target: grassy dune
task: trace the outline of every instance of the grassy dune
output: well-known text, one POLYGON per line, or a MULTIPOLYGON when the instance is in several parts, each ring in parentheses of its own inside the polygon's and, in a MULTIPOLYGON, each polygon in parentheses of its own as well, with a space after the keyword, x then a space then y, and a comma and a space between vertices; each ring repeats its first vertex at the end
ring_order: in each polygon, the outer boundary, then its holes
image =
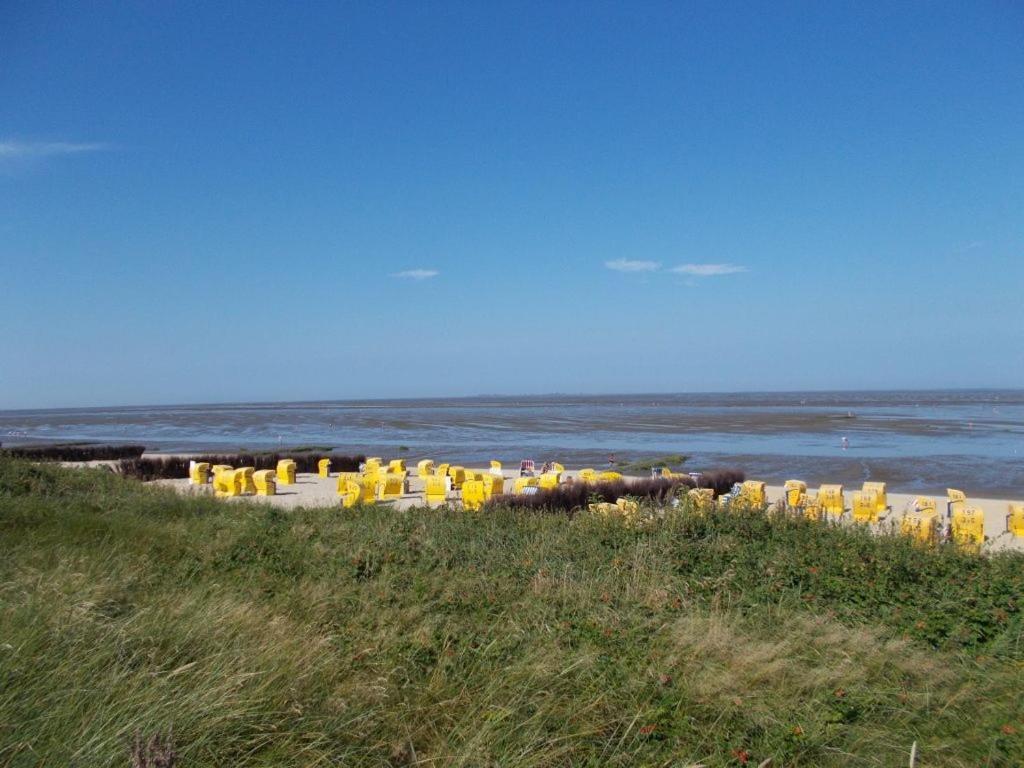
POLYGON ((917 740, 921 766, 1024 765, 1024 649, 1019 601, 1024 593, 1024 558, 1011 555, 982 559, 945 548, 929 552, 898 540, 751 513, 698 517, 683 509, 646 532, 631 531, 612 521, 500 510, 484 516, 448 511, 398 513, 382 508, 283 511, 179 496, 94 470, 72 471, 4 459, 0 468, 0 766, 127 766, 131 735, 173 732, 181 766, 621 766, 756 765, 771 757, 773 766, 900 766, 917 740))

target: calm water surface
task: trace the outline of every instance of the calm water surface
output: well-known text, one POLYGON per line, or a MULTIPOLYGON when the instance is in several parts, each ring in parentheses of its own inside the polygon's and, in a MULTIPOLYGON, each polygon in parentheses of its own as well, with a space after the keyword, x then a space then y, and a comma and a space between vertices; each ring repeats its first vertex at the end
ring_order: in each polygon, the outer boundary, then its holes
POLYGON ((933 492, 954 484, 970 492, 1024 496, 1024 390, 699 394, 606 396, 565 396, 169 406, 0 411, 0 439, 5 444, 63 441, 140 442, 151 450, 180 451, 314 445, 391 455, 432 456, 467 462, 499 458, 511 463, 525 457, 560 459, 569 465, 606 464, 610 453, 619 461, 675 453, 691 456, 686 466, 695 469, 729 465, 744 468, 748 475, 774 481, 793 476, 816 481, 858 482, 866 478, 886 480, 901 490, 933 492))

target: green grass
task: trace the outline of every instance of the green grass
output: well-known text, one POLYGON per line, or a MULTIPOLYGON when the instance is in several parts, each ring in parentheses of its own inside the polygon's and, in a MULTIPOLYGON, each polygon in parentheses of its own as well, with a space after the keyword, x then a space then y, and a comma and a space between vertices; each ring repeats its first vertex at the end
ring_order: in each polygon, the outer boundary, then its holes
POLYGON ((661 457, 648 458, 619 464, 616 468, 619 471, 649 471, 655 468, 667 467, 671 469, 680 467, 687 461, 689 457, 684 455, 666 455, 661 457))
POLYGON ((1024 763, 1024 651, 1019 601, 1024 591, 1024 558, 1011 555, 981 558, 943 548, 929 552, 899 540, 746 512, 702 518, 683 509, 646 531, 632 531, 613 521, 499 510, 485 516, 442 510, 400 513, 384 508, 279 511, 263 506, 184 497, 103 472, 0 462, 0 766, 127 766, 131 735, 173 732, 181 768, 204 766, 740 766, 773 758, 773 766, 901 766, 917 740, 921 766, 1018 766, 1024 763))

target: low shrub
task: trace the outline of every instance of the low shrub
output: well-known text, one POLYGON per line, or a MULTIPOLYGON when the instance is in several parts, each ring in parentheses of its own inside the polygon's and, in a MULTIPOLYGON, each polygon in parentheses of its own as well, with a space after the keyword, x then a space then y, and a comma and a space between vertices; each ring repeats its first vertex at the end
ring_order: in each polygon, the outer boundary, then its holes
POLYGON ((331 469, 335 472, 349 472, 358 470, 359 465, 364 462, 366 457, 362 455, 350 456, 335 454, 307 453, 275 453, 262 453, 212 454, 187 457, 179 456, 168 456, 128 459, 120 462, 118 470, 121 474, 144 481, 183 478, 188 477, 190 461, 229 465, 235 467, 250 466, 257 470, 266 469, 275 469, 280 459, 291 459, 295 461, 298 472, 307 473, 316 472, 319 460, 323 458, 331 458, 331 469))
MULTIPOLYGON (((571 513, 582 509, 592 502, 612 502, 624 496, 657 503, 664 502, 676 495, 679 490, 697 487, 697 483, 687 475, 683 477, 631 479, 590 484, 580 482, 564 483, 553 489, 539 491, 533 495, 503 496, 489 502, 490 507, 507 505, 513 501, 516 508, 571 513)), ((743 471, 732 469, 701 473, 700 486, 714 489, 716 496, 729 491, 734 484, 745 479, 743 471)))
POLYGON ((664 467, 674 468, 682 466, 689 458, 688 456, 676 454, 638 460, 617 465, 618 471, 648 471, 652 469, 664 467))
POLYGON ((88 443, 65 443, 48 445, 4 448, 0 453, 11 458, 21 458, 33 461, 79 462, 106 460, 139 459, 143 454, 146 446, 138 445, 104 445, 88 443))

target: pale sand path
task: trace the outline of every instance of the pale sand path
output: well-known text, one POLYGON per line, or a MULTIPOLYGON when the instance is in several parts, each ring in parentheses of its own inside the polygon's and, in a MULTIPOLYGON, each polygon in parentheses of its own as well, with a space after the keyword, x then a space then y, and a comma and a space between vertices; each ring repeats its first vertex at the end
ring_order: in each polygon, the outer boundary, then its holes
MULTIPOLYGON (((247 496, 227 501, 246 500, 269 504, 285 509, 340 506, 337 490, 337 477, 321 478, 314 474, 298 474, 296 484, 289 486, 278 485, 278 495, 270 497, 247 496)), ((1024 539, 1013 538, 1005 532, 1009 500, 968 498, 969 505, 981 508, 985 515, 985 533, 989 540, 988 546, 994 550, 1011 549, 1024 552, 1024 539)), ((916 494, 887 493, 892 512, 878 528, 898 528, 903 513, 913 505, 916 494)), ((378 503, 402 510, 423 505, 423 480, 410 474, 409 491, 402 499, 378 503)), ((168 486, 187 494, 212 494, 212 486, 199 487, 191 486, 186 478, 155 481, 155 484, 168 486)), ((767 486, 766 490, 769 503, 775 503, 783 497, 783 489, 779 486, 767 486)), ((506 492, 511 491, 511 480, 519 473, 506 470, 504 474, 506 492)), ((940 514, 944 514, 946 500, 944 496, 933 496, 940 514)), ((857 488, 844 488, 848 508, 852 502, 852 494, 857 488)), ((576 471, 568 470, 564 475, 575 478, 576 471)), ((457 501, 458 493, 451 493, 450 500, 457 501)), ((475 471, 488 472, 485 468, 470 468, 475 471)))
MULTIPOLYGON (((1012 549, 1024 552, 1024 539, 1013 538, 1006 532, 1006 519, 1011 500, 988 499, 968 497, 968 505, 982 509, 985 519, 985 534, 989 540, 987 545, 994 549, 1012 549)), ((887 492, 888 503, 892 510, 886 521, 881 524, 882 528, 893 525, 897 531, 904 512, 913 507, 914 500, 922 496, 933 499, 940 514, 944 519, 946 512, 946 495, 908 494, 887 492)), ((769 503, 779 502, 784 495, 782 486, 765 486, 769 503)), ((852 506, 852 494, 860 487, 844 487, 847 509, 852 506)), ((809 491, 814 492, 817 488, 811 487, 809 491)))

